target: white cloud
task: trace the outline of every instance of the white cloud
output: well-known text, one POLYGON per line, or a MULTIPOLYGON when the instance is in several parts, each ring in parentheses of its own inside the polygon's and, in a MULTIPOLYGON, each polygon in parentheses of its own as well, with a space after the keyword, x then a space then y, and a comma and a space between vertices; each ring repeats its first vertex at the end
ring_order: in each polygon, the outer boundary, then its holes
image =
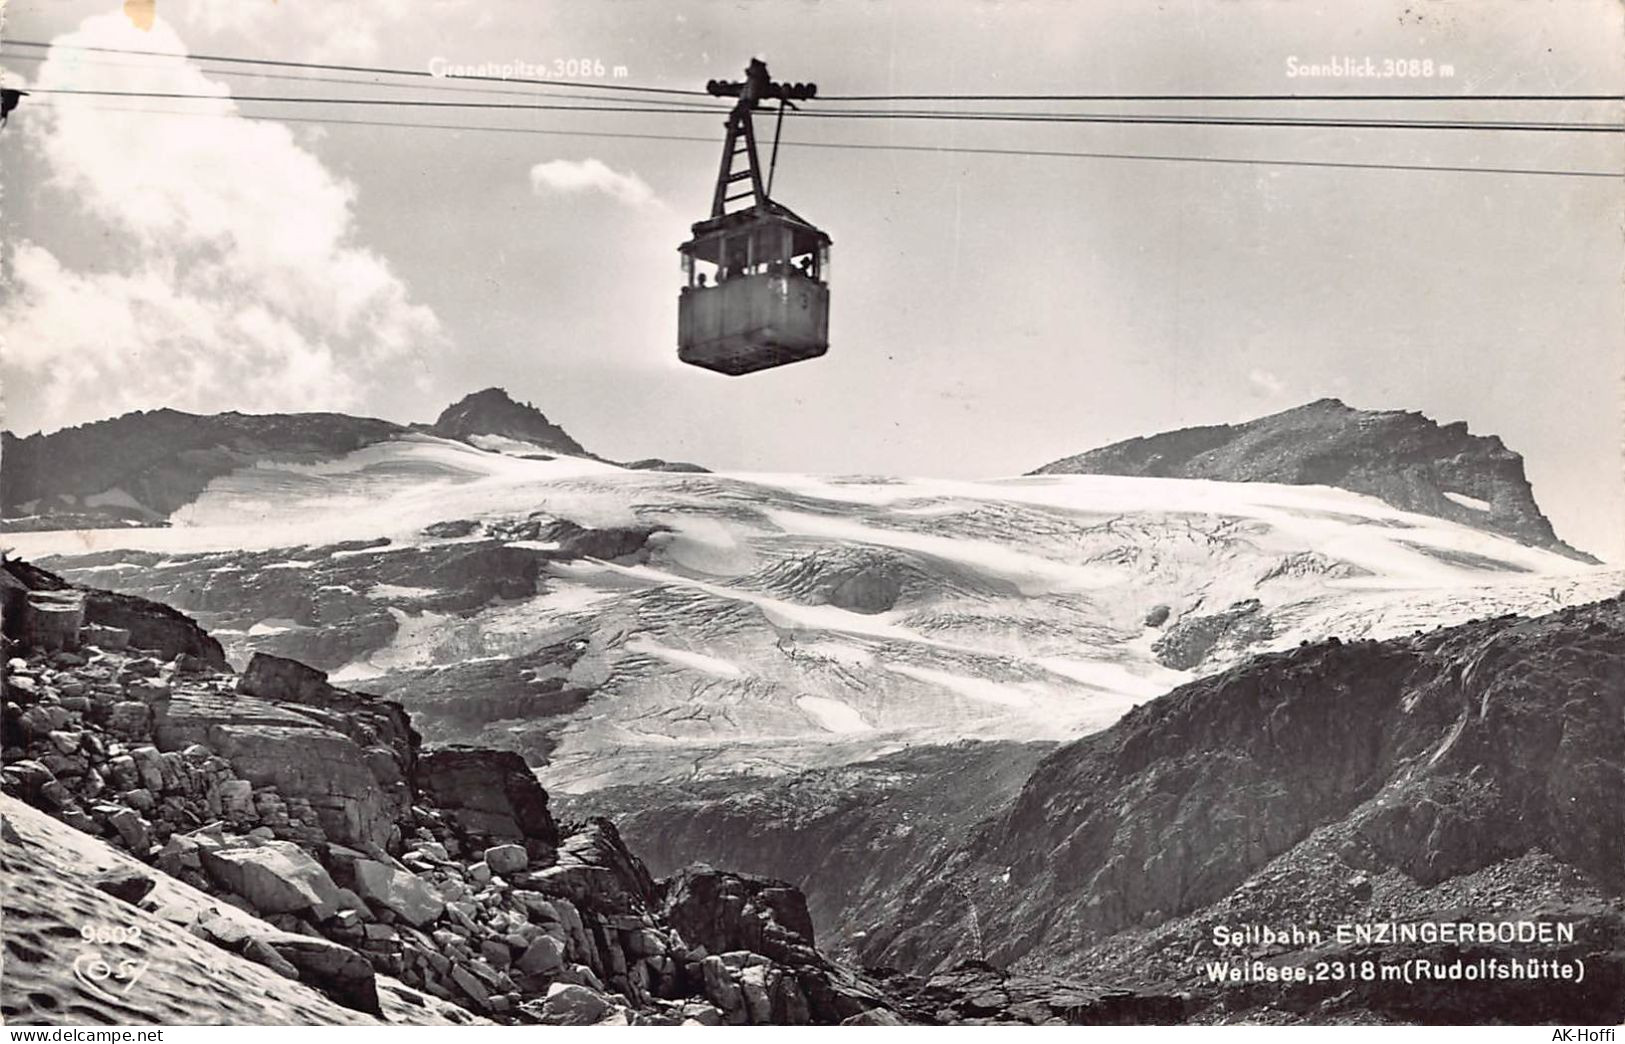
POLYGON ((620 173, 594 157, 579 161, 554 160, 536 164, 529 170, 532 188, 540 194, 550 191, 568 194, 600 192, 630 206, 641 207, 659 204, 651 187, 634 173, 620 173))
POLYGON ((1248 375, 1248 381, 1256 391, 1273 396, 1280 395, 1286 391, 1287 387, 1286 383, 1272 372, 1255 367, 1248 375))
MULTIPOLYGON (((182 0, 176 22, 198 28, 209 37, 225 32, 240 34, 250 39, 266 39, 276 35, 298 37, 300 60, 320 62, 379 62, 383 55, 382 40, 388 31, 411 18, 426 17, 423 0, 378 0, 365 4, 351 2, 300 4, 235 0, 182 0)), ((446 0, 438 1, 429 17, 442 18, 448 16, 446 0)))
POLYGON ((121 13, 90 18, 56 42, 167 51, 117 68, 73 61, 73 52, 54 50, 37 74, 36 85, 209 95, 210 100, 168 103, 202 115, 138 115, 70 102, 31 111, 25 141, 45 161, 52 185, 98 222, 98 233, 91 242, 16 243, 9 249, 8 298, 0 323, 7 377, 29 385, 30 420, 47 428, 99 418, 136 407, 167 405, 197 410, 342 408, 359 401, 362 388, 413 352, 436 345, 443 337, 435 314, 417 303, 384 259, 357 242, 353 188, 297 143, 284 125, 241 119, 227 89, 186 60, 181 42, 163 20, 141 33, 121 13), (60 257, 96 257, 82 268, 66 267, 60 257))

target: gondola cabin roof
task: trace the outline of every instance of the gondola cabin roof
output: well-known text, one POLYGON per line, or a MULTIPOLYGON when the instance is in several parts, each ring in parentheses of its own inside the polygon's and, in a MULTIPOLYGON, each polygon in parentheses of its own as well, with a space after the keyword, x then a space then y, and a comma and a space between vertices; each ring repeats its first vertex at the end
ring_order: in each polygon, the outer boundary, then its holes
POLYGON ((783 205, 769 199, 760 204, 731 213, 694 223, 691 227, 692 238, 678 247, 679 251, 698 260, 716 262, 720 260, 723 240, 729 235, 765 227, 775 226, 788 228, 792 233, 791 255, 803 254, 832 244, 829 236, 783 205))

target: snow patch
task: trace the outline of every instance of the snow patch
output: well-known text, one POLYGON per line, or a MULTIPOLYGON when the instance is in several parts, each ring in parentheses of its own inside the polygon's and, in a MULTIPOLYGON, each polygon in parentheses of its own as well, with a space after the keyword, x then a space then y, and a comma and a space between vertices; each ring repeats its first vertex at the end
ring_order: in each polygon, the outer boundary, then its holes
POLYGON ((1487 513, 1492 510, 1492 506, 1489 502, 1463 494, 1449 491, 1444 491, 1443 495, 1454 503, 1478 512, 1487 513))
POLYGON ((248 629, 247 634, 254 637, 275 635, 306 629, 301 625, 289 618, 267 618, 261 620, 253 625, 248 629))
POLYGON ((367 590, 367 597, 371 599, 388 599, 418 601, 431 597, 439 593, 436 589, 424 587, 378 583, 367 590))
POLYGON ((847 734, 873 731, 873 727, 866 722, 858 711, 845 703, 832 698, 804 695, 795 700, 796 705, 821 728, 832 733, 847 734))
POLYGON ((735 664, 711 655, 666 646, 647 638, 639 638, 625 644, 629 651, 646 654, 676 665, 720 677, 736 678, 744 676, 745 672, 735 664))
POLYGON ((1195 677, 1191 673, 1161 668, 1154 664, 1139 664, 1137 670, 1115 663, 1058 658, 1040 658, 1034 662, 1057 674, 1095 688, 1144 700, 1158 696, 1195 677))
POLYGON ((981 702, 1015 708, 1027 708, 1033 705, 1033 694, 1024 687, 980 678, 964 676, 941 670, 898 664, 885 664, 887 669, 948 690, 955 694, 981 702))

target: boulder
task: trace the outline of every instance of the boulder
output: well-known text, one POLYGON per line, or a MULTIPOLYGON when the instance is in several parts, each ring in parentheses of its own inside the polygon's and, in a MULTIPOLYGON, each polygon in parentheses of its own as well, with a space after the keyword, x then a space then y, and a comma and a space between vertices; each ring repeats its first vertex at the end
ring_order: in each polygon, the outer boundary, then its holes
POLYGON ((475 1008, 482 1011, 489 1010, 490 1002, 490 992, 479 977, 475 975, 468 964, 457 964, 452 969, 450 978, 473 1004, 475 1008))
POLYGON ((246 900, 261 914, 289 913, 309 910, 319 920, 338 910, 339 890, 325 869, 296 844, 284 841, 268 841, 253 847, 229 848, 200 847, 198 853, 204 869, 215 882, 246 900))
POLYGON ((47 651, 78 649, 80 642, 80 630, 84 620, 84 599, 81 593, 70 591, 36 591, 29 592, 23 603, 22 640, 27 645, 36 646, 47 651))
POLYGON ((506 877, 525 870, 529 863, 529 856, 523 845, 505 844, 489 847, 484 854, 484 861, 493 873, 506 877))
POLYGON ((461 747, 449 747, 424 752, 417 760, 415 781, 420 792, 437 807, 466 838, 476 841, 525 843, 532 840, 551 847, 558 843, 558 830, 548 810, 548 796, 522 757, 514 752, 461 747))
POLYGON ((327 673, 292 659, 256 652, 239 679, 237 687, 239 692, 267 699, 282 700, 300 703, 322 703, 333 687, 327 682, 327 673))
POLYGON ((152 877, 131 868, 115 867, 96 875, 92 880, 97 889, 122 901, 133 905, 139 903, 157 884, 152 877))
POLYGON ((662 884, 662 912, 670 924, 690 945, 702 945, 711 953, 746 950, 786 964, 804 964, 816 961, 812 923, 803 893, 785 882, 722 871, 699 865, 682 870, 662 884))
POLYGON ((562 969, 565 963, 565 946, 561 940, 549 935, 542 935, 534 940, 515 964, 519 971, 528 975, 551 975, 562 969))
POLYGON ((388 783, 412 779, 420 738, 403 706, 397 702, 330 685, 326 673, 292 659, 256 652, 239 680, 238 692, 310 709, 314 716, 349 736, 375 760, 381 747, 396 764, 384 767, 379 782, 388 783))
POLYGON ((274 951, 298 970, 299 978, 338 1002, 359 1011, 381 1015, 374 969, 367 959, 358 952, 326 939, 289 933, 278 933, 266 941, 274 951))
POLYGON ((548 1025, 581 1026, 598 1024, 615 1012, 615 1006, 603 995, 584 986, 564 983, 553 983, 541 1004, 538 1021, 548 1025))
MULTIPOLYGON (((117 832, 131 852, 144 858, 151 846, 150 824, 131 808, 120 808, 108 816, 108 822, 117 832)), ((48 799, 50 795, 49 790, 44 790, 41 796, 48 799)))
POLYGON ((439 893, 425 880, 413 874, 370 859, 359 859, 352 864, 355 881, 354 891, 363 899, 391 911, 414 927, 422 927, 438 919, 446 910, 446 903, 439 893))

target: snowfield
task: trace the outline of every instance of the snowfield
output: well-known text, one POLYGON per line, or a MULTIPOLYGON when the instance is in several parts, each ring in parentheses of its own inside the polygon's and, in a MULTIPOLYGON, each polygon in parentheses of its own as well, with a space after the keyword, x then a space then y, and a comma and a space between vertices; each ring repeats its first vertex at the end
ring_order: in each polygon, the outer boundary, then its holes
MULTIPOLYGON (((974 481, 632 471, 581 458, 526 459, 505 444, 488 449, 413 435, 314 465, 249 467, 218 479, 167 528, 6 534, 11 549, 81 582, 165 598, 211 625, 226 609, 207 587, 241 575, 244 553, 283 549, 270 583, 318 586, 381 611, 380 640, 333 667, 335 681, 364 689, 401 671, 515 662, 573 640, 576 658, 551 673, 527 666, 526 684, 559 683, 587 694, 577 705, 489 721, 485 740, 546 735, 544 782, 561 790, 734 771, 778 772, 865 757, 913 743, 967 738, 1062 739, 1107 726, 1131 706, 1249 654, 1331 636, 1379 638, 1506 612, 1540 612, 1617 593, 1625 576, 1448 521, 1398 511, 1371 498, 1323 487, 1076 475, 974 481), (378 580, 383 558, 492 544, 544 560, 532 595, 495 597, 452 611, 419 605, 439 593, 421 580, 378 580), (556 540, 492 539, 484 531, 538 514, 591 527, 656 527, 641 552, 615 560, 560 557, 556 540), (466 520, 481 524, 462 536, 428 535, 425 527, 466 520), (1234 628, 1204 623, 1229 612, 1246 622, 1234 628), (380 540, 386 547, 330 549, 339 542, 380 540), (1171 644, 1195 665, 1169 667, 1171 644)), ((333 610, 294 620, 281 608, 253 616, 261 630, 333 627, 333 610)), ((267 636, 227 626, 219 636, 239 662, 267 636)))

